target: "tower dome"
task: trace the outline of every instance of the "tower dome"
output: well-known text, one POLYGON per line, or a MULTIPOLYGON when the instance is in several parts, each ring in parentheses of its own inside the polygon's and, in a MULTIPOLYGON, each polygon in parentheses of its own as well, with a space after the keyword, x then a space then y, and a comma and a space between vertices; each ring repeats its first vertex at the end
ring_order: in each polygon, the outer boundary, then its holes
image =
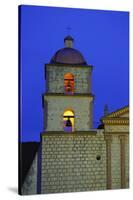
POLYGON ((77 49, 73 48, 73 44, 74 40, 69 34, 68 36, 64 38, 65 48, 59 49, 54 55, 51 59, 50 64, 66 64, 83 65, 87 65, 87 64, 82 54, 77 49))

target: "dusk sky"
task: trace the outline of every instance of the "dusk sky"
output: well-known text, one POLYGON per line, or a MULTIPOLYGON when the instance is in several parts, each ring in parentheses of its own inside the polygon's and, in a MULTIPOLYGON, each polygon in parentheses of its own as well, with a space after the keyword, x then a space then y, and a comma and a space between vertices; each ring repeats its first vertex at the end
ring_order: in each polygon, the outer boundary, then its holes
POLYGON ((21 36, 20 41, 21 45, 20 54, 21 94, 21 116, 20 139, 22 141, 39 141, 40 137, 40 133, 43 129, 43 122, 42 95, 45 91, 44 69, 44 65, 50 62, 50 60, 57 50, 64 47, 64 37, 68 34, 67 27, 71 27, 70 34, 74 39, 74 48, 78 49, 84 56, 87 63, 93 65, 92 88, 92 92, 95 96, 94 105, 94 127, 97 127, 100 118, 103 114, 104 105, 108 103, 109 111, 111 112, 128 104, 129 98, 129 29, 129 13, 125 12, 77 9, 51 7, 35 6, 21 6, 20 18, 21 36))

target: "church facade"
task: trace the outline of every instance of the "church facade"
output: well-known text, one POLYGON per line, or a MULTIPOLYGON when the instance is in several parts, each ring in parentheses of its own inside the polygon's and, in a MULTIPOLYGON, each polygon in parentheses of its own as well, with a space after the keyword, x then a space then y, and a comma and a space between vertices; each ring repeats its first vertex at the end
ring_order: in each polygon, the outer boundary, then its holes
POLYGON ((82 54, 77 50, 73 48, 74 39, 70 36, 68 36, 64 39, 65 47, 57 51, 50 61, 50 63, 45 65, 46 92, 42 97, 43 101, 44 117, 44 130, 41 134, 41 139, 39 148, 35 156, 24 182, 21 190, 23 194, 38 194, 85 191, 127 188, 129 187, 129 107, 126 106, 111 113, 107 114, 101 118, 101 126, 95 130, 93 127, 93 110, 94 94, 92 94, 92 74, 93 66, 87 64, 82 54))

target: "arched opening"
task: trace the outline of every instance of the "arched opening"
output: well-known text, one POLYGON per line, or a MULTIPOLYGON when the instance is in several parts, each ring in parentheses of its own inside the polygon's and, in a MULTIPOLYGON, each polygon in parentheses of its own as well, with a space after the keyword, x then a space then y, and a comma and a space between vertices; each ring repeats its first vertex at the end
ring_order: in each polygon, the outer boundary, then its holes
POLYGON ((65 94, 71 95, 74 94, 74 78, 73 74, 69 73, 68 73, 64 75, 64 86, 65 94))
POLYGON ((63 115, 64 130, 66 132, 73 132, 74 130, 74 112, 70 110, 66 110, 63 115))

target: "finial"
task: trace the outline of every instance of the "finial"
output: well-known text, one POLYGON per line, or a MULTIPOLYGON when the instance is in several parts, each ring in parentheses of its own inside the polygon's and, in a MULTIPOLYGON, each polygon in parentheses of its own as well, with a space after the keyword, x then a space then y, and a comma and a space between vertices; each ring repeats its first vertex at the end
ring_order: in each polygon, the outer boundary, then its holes
POLYGON ((74 39, 71 37, 70 33, 71 27, 67 27, 67 30, 68 34, 64 39, 65 46, 68 48, 72 48, 73 47, 73 43, 74 39))
POLYGON ((108 115, 109 113, 108 105, 106 104, 105 103, 104 110, 104 116, 108 115))

